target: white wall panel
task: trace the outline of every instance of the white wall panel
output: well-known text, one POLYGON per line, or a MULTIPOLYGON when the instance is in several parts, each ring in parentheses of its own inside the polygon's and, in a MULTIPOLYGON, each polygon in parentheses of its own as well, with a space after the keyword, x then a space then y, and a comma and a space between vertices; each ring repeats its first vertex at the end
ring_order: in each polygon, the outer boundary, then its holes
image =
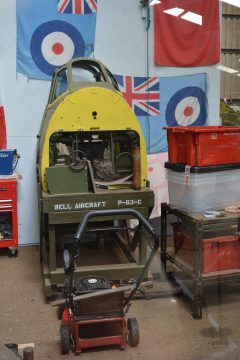
POLYGON ((19 244, 24 244, 39 243, 38 216, 37 186, 36 179, 36 141, 34 137, 25 137, 27 136, 20 137, 10 136, 8 142, 9 148, 16 148, 21 157, 17 166, 16 172, 22 175, 22 180, 18 180, 18 217, 19 239, 19 244))

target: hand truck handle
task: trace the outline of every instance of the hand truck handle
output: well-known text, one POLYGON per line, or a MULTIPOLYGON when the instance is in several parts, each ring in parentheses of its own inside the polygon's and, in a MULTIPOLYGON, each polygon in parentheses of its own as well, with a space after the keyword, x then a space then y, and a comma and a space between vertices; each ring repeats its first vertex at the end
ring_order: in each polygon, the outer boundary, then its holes
POLYGON ((153 236, 154 240, 154 248, 158 248, 159 243, 157 235, 155 230, 153 227, 140 212, 134 209, 129 208, 123 209, 117 209, 99 210, 95 210, 87 212, 83 217, 78 227, 74 237, 74 242, 75 250, 79 245, 79 243, 84 231, 85 231, 87 223, 88 223, 90 218, 95 217, 107 216, 111 217, 117 215, 132 215, 133 217, 138 219, 139 221, 152 236, 153 236))
POLYGON ((158 237, 154 228, 153 227, 140 212, 134 209, 129 208, 123 209, 94 210, 89 212, 84 215, 79 225, 74 238, 74 243, 73 254, 79 246, 80 240, 86 228, 88 222, 90 218, 96 217, 107 216, 111 217, 117 215, 129 215, 139 220, 140 224, 142 224, 148 233, 153 237, 154 241, 154 245, 152 248, 152 250, 143 270, 139 277, 130 294, 126 300, 124 304, 125 314, 129 307, 129 304, 131 299, 140 286, 145 274, 149 268, 150 265, 157 251, 159 244, 158 237))

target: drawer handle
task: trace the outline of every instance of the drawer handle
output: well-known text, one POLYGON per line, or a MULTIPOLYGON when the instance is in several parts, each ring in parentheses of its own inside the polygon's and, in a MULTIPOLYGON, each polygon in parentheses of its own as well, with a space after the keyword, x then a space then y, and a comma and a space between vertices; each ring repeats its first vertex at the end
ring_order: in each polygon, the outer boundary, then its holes
POLYGON ((2 205, 1 204, 0 209, 12 208, 12 205, 2 205))
POLYGON ((3 202, 5 203, 8 202, 12 202, 12 200, 8 199, 4 200, 0 200, 0 203, 4 203, 3 202))

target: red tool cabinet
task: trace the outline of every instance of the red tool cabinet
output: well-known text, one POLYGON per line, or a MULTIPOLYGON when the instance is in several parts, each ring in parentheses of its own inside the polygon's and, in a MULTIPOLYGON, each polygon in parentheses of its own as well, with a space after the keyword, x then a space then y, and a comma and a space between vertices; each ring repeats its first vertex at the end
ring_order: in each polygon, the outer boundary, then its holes
POLYGON ((0 248, 9 248, 8 256, 17 256, 18 252, 17 248, 18 246, 18 238, 17 203, 17 179, 3 179, 5 180, 0 179, 0 248))

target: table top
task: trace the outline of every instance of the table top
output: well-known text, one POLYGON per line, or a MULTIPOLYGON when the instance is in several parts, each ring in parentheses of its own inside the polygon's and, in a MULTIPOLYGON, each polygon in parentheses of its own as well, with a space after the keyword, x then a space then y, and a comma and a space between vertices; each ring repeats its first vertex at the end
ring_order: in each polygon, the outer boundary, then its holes
POLYGON ((167 209, 172 213, 178 214, 185 217, 189 218, 189 220, 196 221, 201 221, 205 223, 214 223, 219 222, 217 223, 232 221, 230 220, 236 221, 238 220, 240 216, 240 212, 230 212, 223 209, 218 210, 221 214, 214 217, 205 217, 203 213, 189 213, 185 211, 183 211, 166 204, 167 209))
POLYGON ((0 180, 21 180, 22 178, 22 176, 21 175, 17 173, 13 173, 12 175, 0 175, 0 180))

